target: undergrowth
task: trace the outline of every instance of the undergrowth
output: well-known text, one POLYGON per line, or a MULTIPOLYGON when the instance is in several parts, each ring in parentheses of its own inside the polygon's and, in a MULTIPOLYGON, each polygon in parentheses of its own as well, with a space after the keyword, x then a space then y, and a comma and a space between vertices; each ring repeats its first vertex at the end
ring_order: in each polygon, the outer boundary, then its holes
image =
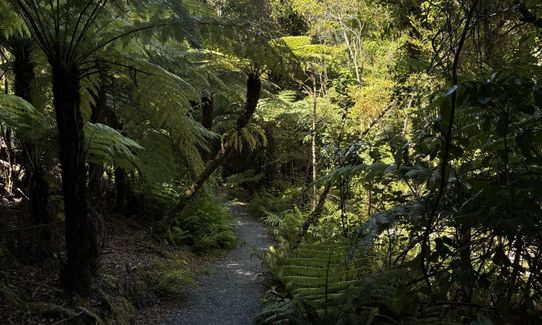
POLYGON ((232 216, 222 202, 208 195, 203 195, 192 201, 182 212, 182 213, 174 218, 173 226, 168 230, 167 237, 169 243, 178 246, 188 246, 197 251, 205 251, 211 249, 228 249, 234 247, 236 242, 232 224, 232 216))
POLYGON ((281 245, 286 245, 297 237, 297 230, 305 218, 304 214, 298 207, 295 201, 299 195, 300 189, 291 188, 279 193, 274 193, 264 190, 257 192, 249 202, 249 208, 253 214, 265 223, 268 227, 275 240, 281 243, 281 245))
MULTIPOLYGON (((348 243, 343 240, 329 240, 324 243, 304 243, 292 249, 278 248, 273 247, 260 256, 272 273, 275 285, 263 296, 264 308, 256 319, 256 323, 262 325, 289 324, 360 324, 364 325, 377 324, 461 324, 461 316, 457 309, 453 310, 440 304, 429 305, 429 296, 418 289, 416 278, 420 276, 414 264, 405 264, 399 267, 383 269, 378 267, 371 256, 360 252, 356 253, 348 243)), ((471 324, 491 324, 481 311, 471 324)))
POLYGON ((249 204, 249 208, 256 217, 265 218, 269 214, 278 214, 291 209, 295 206, 295 200, 299 195, 301 189, 293 188, 288 188, 283 191, 275 193, 265 190, 257 191, 250 200, 249 204))

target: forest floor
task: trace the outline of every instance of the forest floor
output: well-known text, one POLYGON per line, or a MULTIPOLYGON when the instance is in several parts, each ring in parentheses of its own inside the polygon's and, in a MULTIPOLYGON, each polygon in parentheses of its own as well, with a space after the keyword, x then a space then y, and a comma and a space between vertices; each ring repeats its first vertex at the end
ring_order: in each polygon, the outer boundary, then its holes
MULTIPOLYGON (((61 267, 60 254, 56 254, 40 262, 22 262, 6 250, 2 251, 2 243, 0 239, 0 306, 1 324, 25 325, 74 323, 83 317, 71 317, 83 310, 88 310, 105 320, 119 324, 130 324, 135 319, 138 324, 159 324, 164 316, 147 313, 155 306, 159 306, 165 310, 176 308, 181 302, 181 295, 185 287, 193 285, 194 279, 206 271, 204 265, 224 253, 220 251, 198 255, 187 250, 175 248, 162 241, 157 240, 149 230, 149 226, 121 216, 107 216, 107 232, 98 276, 90 297, 83 299, 69 299, 61 288, 58 279, 58 274, 61 267)), ((11 234, 10 243, 21 237, 20 242, 26 242, 31 233, 0 231, 0 235, 11 234)), ((12 220, 20 217, 24 211, 19 208, 8 209, 2 208, 3 216, 9 213, 13 216, 2 220, 12 220)), ((0 229, 9 229, 10 225, 2 224, 0 229)), ((54 232, 60 234, 60 228, 54 232)))
MULTIPOLYGON (((120 324, 134 323, 138 325, 176 324, 252 324, 255 316, 260 310, 260 298, 264 292, 264 278, 261 262, 254 253, 258 250, 267 248, 271 241, 264 225, 253 218, 244 204, 228 202, 227 207, 231 210, 236 234, 238 240, 236 248, 229 251, 219 250, 196 254, 182 248, 175 248, 156 238, 148 231, 149 226, 121 216, 108 217, 107 233, 98 277, 92 294, 89 298, 69 300, 58 283, 58 274, 61 266, 60 257, 56 255, 38 263, 23 264, 15 257, 0 250, 0 313, 3 317, 2 324, 33 325, 44 324, 76 323, 84 316, 93 320, 94 316, 120 324)), ((18 209, 12 209, 13 220, 23 212, 18 209)), ((7 225, 0 225, 0 229, 7 229, 7 225)))
POLYGON ((235 232, 238 240, 237 247, 218 260, 208 262, 204 265, 208 270, 209 274, 198 279, 196 287, 187 288, 183 291, 181 304, 173 315, 168 316, 163 323, 167 325, 181 325, 202 324, 211 325, 218 324, 222 325, 233 324, 237 325, 252 324, 255 317, 261 308, 260 298, 264 292, 265 279, 263 273, 263 268, 260 261, 255 254, 259 250, 266 249, 271 243, 266 228, 249 213, 247 208, 241 203, 230 201, 227 205, 234 217, 235 232))

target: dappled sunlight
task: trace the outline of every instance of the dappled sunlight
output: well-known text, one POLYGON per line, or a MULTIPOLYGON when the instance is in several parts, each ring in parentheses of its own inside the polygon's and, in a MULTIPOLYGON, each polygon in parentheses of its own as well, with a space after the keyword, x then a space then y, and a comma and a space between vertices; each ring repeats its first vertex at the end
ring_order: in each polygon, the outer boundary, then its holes
POLYGON ((239 263, 228 263, 224 266, 229 269, 228 272, 233 272, 238 275, 240 275, 246 277, 253 277, 257 274, 256 273, 248 269, 243 265, 239 263))

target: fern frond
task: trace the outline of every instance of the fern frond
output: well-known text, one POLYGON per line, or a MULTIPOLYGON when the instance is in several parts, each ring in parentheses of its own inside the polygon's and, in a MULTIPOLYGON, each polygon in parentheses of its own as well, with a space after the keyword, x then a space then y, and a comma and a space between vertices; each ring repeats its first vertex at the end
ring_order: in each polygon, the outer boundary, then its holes
POLYGON ((0 43, 4 43, 9 40, 15 38, 27 38, 30 36, 30 32, 27 27, 23 20, 16 12, 15 8, 11 5, 10 1, 2 0, 0 2, 0 43))
POLYGON ((277 274, 286 287, 292 294, 294 298, 302 298, 306 300, 314 302, 315 308, 323 308, 317 302, 327 299, 326 294, 332 294, 339 296, 346 290, 356 285, 359 281, 360 275, 367 272, 366 262, 362 259, 358 259, 347 261, 348 245, 343 243, 323 243, 318 244, 305 244, 293 250, 280 259, 277 274))
POLYGON ((38 110, 27 101, 19 97, 11 95, 0 95, 0 121, 6 124, 16 132, 18 137, 25 142, 38 143, 53 139, 56 135, 56 130, 54 120, 52 117, 38 110))
POLYGON ((135 151, 145 149, 133 140, 123 135, 117 130, 105 125, 97 123, 87 123, 85 126, 85 137, 87 141, 88 158, 90 162, 104 163, 108 164, 113 163, 117 166, 126 169, 140 169, 141 165, 139 158, 135 155, 135 151))
MULTIPOLYGON (((37 145, 53 148, 57 151, 57 130, 52 116, 36 109, 29 103, 20 97, 9 95, 0 95, 0 122, 5 123, 15 131, 20 140, 37 145)), ((131 139, 122 135, 119 131, 102 124, 97 124, 87 123, 85 126, 85 135, 89 158, 89 161, 97 163, 114 163, 119 166, 129 169, 138 168, 140 165, 138 157, 133 153, 137 150, 143 150, 141 146, 131 139)), ((47 151, 53 151, 52 148, 47 151)))

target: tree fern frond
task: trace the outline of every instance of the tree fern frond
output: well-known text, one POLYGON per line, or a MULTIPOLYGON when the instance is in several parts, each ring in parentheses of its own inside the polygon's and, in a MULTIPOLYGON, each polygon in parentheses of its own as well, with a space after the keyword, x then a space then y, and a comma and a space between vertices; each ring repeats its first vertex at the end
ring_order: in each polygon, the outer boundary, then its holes
MULTIPOLYGON (((56 149, 57 132, 53 117, 37 110, 29 103, 20 97, 9 95, 0 95, 0 121, 7 124, 14 129, 20 139, 26 142, 56 149)), ((132 139, 124 136, 114 129, 102 124, 97 124, 87 123, 85 126, 85 132, 86 142, 88 150, 89 160, 96 163, 109 163, 113 162, 122 167, 131 169, 139 167, 140 163, 134 151, 144 149, 132 139)))
POLYGON ((100 163, 113 163, 117 166, 127 169, 140 169, 141 164, 138 157, 135 155, 135 151, 145 149, 133 140, 124 136, 117 130, 105 125, 97 123, 87 123, 85 126, 85 136, 87 140, 88 154, 89 161, 100 163))
POLYGON ((0 3, 0 43, 4 43, 8 40, 15 38, 27 38, 30 36, 30 32, 27 26, 21 18, 21 17, 16 14, 16 11, 9 1, 1 0, 0 3))
POLYGON ((30 103, 19 97, 11 95, 0 95, 0 121, 6 124, 13 129, 14 129, 20 139, 26 142, 35 143, 46 142, 56 136, 56 132, 54 119, 50 116, 34 108, 30 103))

